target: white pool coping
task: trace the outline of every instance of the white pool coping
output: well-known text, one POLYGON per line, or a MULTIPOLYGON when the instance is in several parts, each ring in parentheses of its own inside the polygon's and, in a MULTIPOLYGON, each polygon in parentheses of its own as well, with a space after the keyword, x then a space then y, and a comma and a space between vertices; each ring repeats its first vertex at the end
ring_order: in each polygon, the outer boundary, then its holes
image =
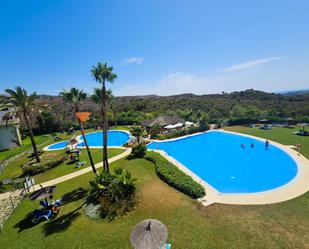
MULTIPOLYGON (((57 144, 62 143, 66 141, 69 141, 69 139, 67 140, 59 141, 55 143, 47 145, 47 146, 43 148, 43 151, 51 151, 64 150, 66 147, 65 148, 49 149, 49 147, 54 145, 57 144)), ((132 136, 129 131, 123 130, 109 130, 107 131, 114 132, 118 132, 116 131, 127 133, 129 137, 128 142, 132 137, 132 136)), ((81 139, 82 135, 77 135, 76 138, 78 142, 78 144, 84 141, 81 139)), ((89 148, 94 149, 100 149, 104 147, 102 146, 89 146, 89 148)), ((120 148, 122 149, 126 147, 122 146, 108 146, 108 148, 120 148)), ((93 132, 87 133, 84 135, 87 135, 101 132, 103 131, 95 131, 93 132)), ((79 149, 84 149, 87 147, 85 146, 78 146, 79 149)))
MULTIPOLYGON (((161 154, 165 158, 176 166, 181 170, 192 177, 195 181, 201 184, 204 188, 206 192, 206 196, 200 199, 201 203, 206 206, 215 203, 231 204, 254 205, 271 204, 286 201, 297 197, 309 191, 309 160, 296 151, 287 146, 281 144, 274 141, 269 140, 271 144, 285 151, 296 163, 298 169, 297 174, 291 181, 277 188, 271 190, 253 193, 221 193, 182 164, 174 158, 170 156, 163 150, 152 150, 161 154)), ((215 130, 215 132, 224 132, 252 138, 264 142, 266 139, 245 134, 235 132, 219 130, 215 130)), ((177 140, 210 132, 214 132, 211 130, 205 132, 193 134, 173 139, 163 140, 151 140, 155 142, 164 142, 177 140)))

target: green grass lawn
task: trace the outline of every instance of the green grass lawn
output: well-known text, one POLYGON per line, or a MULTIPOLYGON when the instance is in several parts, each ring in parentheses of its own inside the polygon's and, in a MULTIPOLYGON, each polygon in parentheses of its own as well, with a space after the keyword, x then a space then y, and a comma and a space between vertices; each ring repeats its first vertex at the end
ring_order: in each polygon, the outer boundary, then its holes
POLYGON ((300 149, 301 154, 302 154, 309 159, 309 136, 299 136, 294 134, 294 132, 300 130, 301 128, 300 126, 292 128, 274 127, 270 130, 264 130, 257 128, 252 128, 241 126, 232 126, 228 127, 224 127, 224 130, 237 132, 251 135, 275 141, 285 145, 292 145, 301 144, 301 151, 300 149))
POLYGON ((35 225, 30 224, 28 215, 40 205, 26 198, 7 222, 0 237, 1 247, 13 249, 34 248, 99 248, 110 249, 119 248, 123 249, 130 248, 130 232, 134 225, 144 219, 151 218, 159 219, 167 226, 169 233, 168 239, 174 248, 182 249, 229 248, 309 248, 309 193, 290 201, 281 204, 258 206, 243 206, 215 204, 207 207, 200 207, 196 201, 170 187, 159 179, 154 171, 154 166, 149 162, 143 159, 128 160, 123 159, 112 164, 112 168, 122 167, 128 170, 138 179, 137 186, 141 199, 136 209, 127 215, 109 222, 104 220, 94 221, 85 216, 81 208, 80 208, 85 199, 85 193, 89 187, 88 183, 94 174, 89 173, 75 179, 59 184, 56 191, 56 198, 66 195, 71 196, 72 202, 61 207, 61 212, 58 218, 35 225))
MULTIPOLYGON (((73 168, 76 165, 70 165, 67 161, 52 169, 45 172, 34 177, 36 183, 40 183, 61 176, 68 174, 81 169, 85 167, 85 166, 78 169, 73 168)), ((15 160, 8 165, 0 176, 0 181, 4 179, 19 178, 22 174, 21 165, 22 165, 30 160, 27 158, 28 154, 20 157, 15 160)), ((24 142, 22 147, 0 152, 0 158, 6 159, 16 155, 24 151, 31 149, 31 142, 28 136, 24 141, 24 142)), ((37 136, 34 136, 39 150, 48 145, 55 143, 51 135, 41 135, 37 136)), ((91 149, 92 153, 93 159, 95 163, 102 161, 102 150, 98 149, 91 149)), ((123 152, 123 149, 118 149, 112 148, 108 150, 108 157, 110 158, 123 152)), ((90 165, 86 150, 82 150, 81 161, 86 161, 86 167, 90 165)), ((59 134, 62 139, 62 141, 70 139, 73 135, 59 134)), ((0 192, 6 191, 12 188, 9 186, 3 186, 0 192)), ((57 151, 49 152, 43 152, 46 153, 54 153, 61 154, 65 155, 62 150, 57 151)), ((125 126, 119 126, 116 128, 121 129, 128 130, 129 128, 125 126)), ((88 129, 84 132, 89 133, 96 131, 93 129, 88 129)), ((79 135, 81 135, 81 131, 77 131, 74 135, 79 135)))
POLYGON ((113 126, 109 128, 112 130, 122 130, 130 132, 128 131, 130 131, 130 127, 128 126, 113 126))
MULTIPOLYGON (((84 168, 90 165, 89 159, 87 153, 85 149, 81 149, 80 161, 86 161, 86 165, 78 169, 75 168, 75 164, 70 164, 70 161, 68 160, 52 169, 46 171, 40 174, 34 176, 35 182, 40 183, 46 181, 68 174, 84 168)), ((29 160, 27 156, 23 156, 10 164, 6 167, 2 175, 0 175, 0 180, 11 178, 18 178, 22 175, 22 171, 21 166, 29 160)), ((102 149, 91 149, 91 153, 93 158, 94 164, 102 161, 102 149)), ((125 149, 111 148, 108 151, 108 157, 110 158, 119 154, 123 152, 125 149)), ((59 151, 47 152, 43 153, 51 153, 62 154, 67 157, 63 150, 57 150, 59 151)))

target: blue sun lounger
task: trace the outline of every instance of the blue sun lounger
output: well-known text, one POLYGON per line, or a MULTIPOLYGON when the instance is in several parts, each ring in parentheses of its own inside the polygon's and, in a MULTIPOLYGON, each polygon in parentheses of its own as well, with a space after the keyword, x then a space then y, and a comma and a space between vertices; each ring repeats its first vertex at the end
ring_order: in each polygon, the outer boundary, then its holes
POLYGON ((33 212, 33 216, 34 216, 32 220, 31 219, 32 223, 36 223, 40 221, 39 220, 43 218, 44 219, 49 220, 52 216, 53 212, 50 210, 36 210, 33 212))

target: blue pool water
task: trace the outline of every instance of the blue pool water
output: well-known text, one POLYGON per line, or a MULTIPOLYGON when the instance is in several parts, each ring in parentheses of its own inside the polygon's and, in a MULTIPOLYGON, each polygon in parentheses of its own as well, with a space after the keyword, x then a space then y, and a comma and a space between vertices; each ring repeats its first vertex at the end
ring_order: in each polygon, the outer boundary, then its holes
POLYGON ((297 175, 297 166, 295 161, 285 152, 279 148, 270 144, 268 150, 265 150, 265 143, 255 139, 240 135, 217 131, 213 131, 172 141, 158 142, 153 142, 148 145, 148 149, 159 149, 164 151, 171 156, 184 165, 194 173, 221 193, 252 193, 270 190, 281 186, 292 180, 297 175), (254 143, 255 147, 251 148, 251 143, 254 143), (245 144, 245 148, 241 148, 241 144, 245 144))
MULTIPOLYGON (((112 131, 108 131, 108 146, 121 146, 126 143, 129 139, 129 134, 125 132, 121 131, 114 131, 110 130, 112 131)), ((89 146, 91 147, 102 146, 103 142, 103 133, 101 132, 94 132, 96 133, 92 133, 86 134, 86 138, 89 146)), ((59 149, 63 149, 67 147, 68 141, 63 141, 49 146, 48 149, 54 150, 59 149)), ((79 148, 85 146, 84 141, 83 143, 83 138, 81 135, 80 140, 82 140, 78 145, 79 148)))

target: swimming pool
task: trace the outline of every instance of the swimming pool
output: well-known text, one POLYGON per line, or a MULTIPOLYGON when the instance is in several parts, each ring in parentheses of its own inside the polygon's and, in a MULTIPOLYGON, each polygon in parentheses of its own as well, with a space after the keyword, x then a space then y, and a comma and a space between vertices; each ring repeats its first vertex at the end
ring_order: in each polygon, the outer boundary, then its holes
POLYGON ((165 151, 168 155, 174 158, 219 192, 224 193, 255 193, 275 189, 291 181, 297 174, 298 168, 296 162, 284 151, 276 146, 270 144, 268 150, 265 150, 265 142, 250 137, 219 131, 213 131, 174 140, 150 143, 147 147, 150 149, 156 149, 165 151), (241 148, 241 144, 245 144, 245 148, 241 148), (250 147, 253 142, 254 148, 250 147))
MULTIPOLYGON (((109 130, 108 133, 108 146, 121 146, 127 142, 128 142, 130 136, 128 132, 115 130, 109 130)), ((95 148, 98 147, 102 147, 103 141, 103 135, 102 131, 98 131, 100 132, 97 132, 86 134, 86 137, 89 147, 95 148)), ((68 143, 68 139, 67 141, 64 141, 57 143, 51 145, 46 148, 48 150, 55 150, 67 148, 66 147, 68 143)), ((82 135, 78 137, 79 142, 77 148, 81 148, 85 146, 82 135)))

